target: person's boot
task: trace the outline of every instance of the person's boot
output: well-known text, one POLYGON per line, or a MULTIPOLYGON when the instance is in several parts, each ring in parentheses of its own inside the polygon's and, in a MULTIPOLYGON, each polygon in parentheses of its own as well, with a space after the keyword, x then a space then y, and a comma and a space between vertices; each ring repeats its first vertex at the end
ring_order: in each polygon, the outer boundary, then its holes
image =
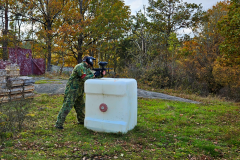
POLYGON ((81 121, 80 123, 79 120, 77 124, 84 125, 84 122, 81 121))
POLYGON ((60 127, 55 125, 55 128, 60 129, 64 129, 61 125, 60 127))

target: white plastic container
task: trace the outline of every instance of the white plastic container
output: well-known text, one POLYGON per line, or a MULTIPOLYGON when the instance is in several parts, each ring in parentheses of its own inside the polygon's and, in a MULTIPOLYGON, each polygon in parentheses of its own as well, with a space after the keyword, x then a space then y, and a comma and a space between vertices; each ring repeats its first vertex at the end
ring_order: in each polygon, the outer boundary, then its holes
POLYGON ((125 79, 121 78, 117 79, 113 78, 102 78, 100 79, 91 79, 86 81, 84 87, 86 95, 85 117, 84 126, 89 129, 100 132, 125 133, 130 130, 134 128, 137 123, 137 81, 134 79, 125 79))

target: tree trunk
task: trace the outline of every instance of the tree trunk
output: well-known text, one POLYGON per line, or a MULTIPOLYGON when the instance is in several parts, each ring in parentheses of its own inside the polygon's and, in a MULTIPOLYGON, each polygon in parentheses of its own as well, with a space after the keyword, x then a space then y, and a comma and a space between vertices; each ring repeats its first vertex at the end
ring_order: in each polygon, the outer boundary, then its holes
MULTIPOLYGON (((82 32, 79 36, 78 41, 77 53, 78 52, 77 58, 77 62, 80 63, 82 62, 82 57, 83 53, 82 49, 83 39, 83 34, 82 32)), ((79 5, 80 13, 82 17, 82 20, 81 18, 80 22, 85 19, 84 18, 82 7, 83 5, 83 0, 79 0, 78 3, 79 1, 79 5)))
POLYGON ((8 44, 8 36, 7 38, 8 30, 8 0, 6 0, 5 13, 5 27, 3 31, 3 52, 2 59, 4 60, 8 60, 8 48, 7 50, 8 44))
POLYGON ((51 71, 51 47, 52 37, 51 33, 49 33, 51 30, 51 24, 50 19, 48 23, 47 21, 47 33, 48 31, 47 36, 47 45, 46 43, 47 47, 47 71, 51 71))
POLYGON ((62 51, 62 61, 63 61, 60 69, 60 73, 58 74, 62 75, 62 73, 65 61, 64 57, 64 53, 62 51))
POLYGON ((51 44, 49 44, 49 40, 48 38, 47 47, 47 53, 48 51, 47 58, 47 71, 51 71, 51 44))
POLYGON ((83 37, 82 32, 79 36, 78 41, 78 46, 77 51, 78 53, 77 58, 77 62, 80 63, 82 62, 82 58, 83 52, 82 51, 83 37))

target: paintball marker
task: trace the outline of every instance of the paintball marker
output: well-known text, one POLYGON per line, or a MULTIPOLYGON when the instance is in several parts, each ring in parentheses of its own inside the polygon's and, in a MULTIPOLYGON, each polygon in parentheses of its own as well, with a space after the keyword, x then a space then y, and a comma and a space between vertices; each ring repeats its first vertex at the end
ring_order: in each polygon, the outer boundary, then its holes
POLYGON ((101 62, 101 60, 98 64, 102 67, 100 68, 95 68, 91 69, 97 72, 94 73, 95 77, 99 77, 101 75, 103 78, 103 71, 105 70, 114 69, 112 68, 105 68, 105 66, 109 63, 107 62, 101 62))

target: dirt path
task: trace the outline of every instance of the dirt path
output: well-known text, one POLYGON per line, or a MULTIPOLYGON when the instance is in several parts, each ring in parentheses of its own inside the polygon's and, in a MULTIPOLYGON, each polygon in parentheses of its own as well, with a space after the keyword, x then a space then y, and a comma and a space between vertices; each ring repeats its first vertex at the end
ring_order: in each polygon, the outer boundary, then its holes
MULTIPOLYGON (((35 92, 38 93, 56 94, 64 94, 65 87, 67 82, 67 80, 60 80, 58 81, 49 81, 49 83, 43 84, 34 84, 35 86, 35 92)), ((142 90, 143 89, 138 89, 137 93, 138 95, 138 97, 146 98, 161 99, 177 101, 192 103, 196 103, 197 104, 201 102, 198 102, 186 99, 173 96, 168 95, 166 94, 154 92, 142 90)))

